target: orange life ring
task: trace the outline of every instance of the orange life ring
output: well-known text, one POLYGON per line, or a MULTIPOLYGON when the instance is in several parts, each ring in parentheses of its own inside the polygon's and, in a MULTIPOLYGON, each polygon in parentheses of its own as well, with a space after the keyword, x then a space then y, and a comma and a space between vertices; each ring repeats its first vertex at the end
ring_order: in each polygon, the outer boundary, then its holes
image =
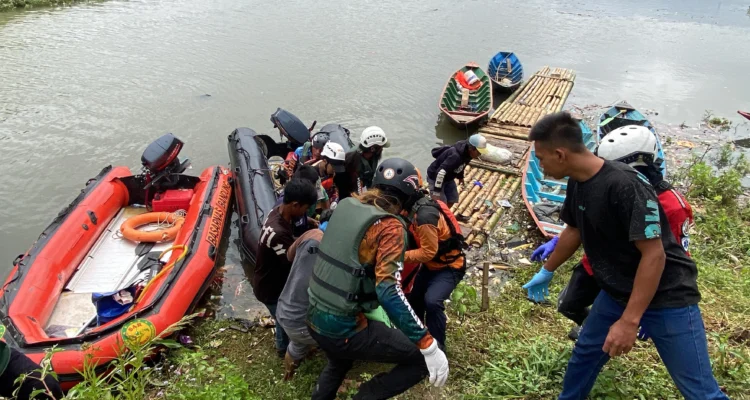
POLYGON ((168 212, 151 212, 134 216, 128 219, 121 225, 120 230, 123 236, 127 239, 137 242, 157 242, 170 241, 175 239, 184 222, 184 217, 168 212), (138 230, 138 227, 151 223, 167 223, 172 225, 166 228, 152 231, 144 231, 138 230))

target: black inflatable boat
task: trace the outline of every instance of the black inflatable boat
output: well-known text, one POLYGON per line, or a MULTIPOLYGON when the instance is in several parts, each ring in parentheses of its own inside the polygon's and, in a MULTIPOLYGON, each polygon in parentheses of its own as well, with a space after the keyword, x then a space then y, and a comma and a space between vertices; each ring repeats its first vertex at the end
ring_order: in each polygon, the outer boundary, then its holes
MULTIPOLYGON (((279 107, 271 116, 271 120, 280 133, 281 141, 277 142, 267 135, 259 134, 248 128, 238 128, 228 136, 228 148, 232 170, 235 174, 234 185, 236 208, 239 216, 241 251, 243 258, 254 264, 263 223, 277 201, 272 170, 267 159, 276 156, 283 158, 307 141, 316 123, 308 128, 298 117, 279 107)), ((349 130, 338 124, 327 124, 318 131, 327 133, 331 140, 341 145, 347 151, 353 147, 349 130)))
POLYGON ((244 258, 252 263, 256 262, 256 256, 263 223, 274 206, 277 199, 273 180, 266 156, 267 147, 265 139, 250 128, 238 128, 228 136, 228 148, 232 170, 235 175, 234 183, 236 207, 239 217, 241 248, 241 253, 244 258))

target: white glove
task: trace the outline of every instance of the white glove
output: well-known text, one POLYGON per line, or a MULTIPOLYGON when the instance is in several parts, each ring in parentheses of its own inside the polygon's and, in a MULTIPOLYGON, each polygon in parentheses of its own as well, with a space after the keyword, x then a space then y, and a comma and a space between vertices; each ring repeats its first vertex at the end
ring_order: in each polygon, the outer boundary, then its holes
POLYGON ((424 357, 429 373, 429 382, 436 387, 440 387, 444 385, 448 377, 449 371, 449 366, 447 358, 443 351, 438 348, 437 340, 433 340, 432 344, 426 349, 419 349, 424 357))

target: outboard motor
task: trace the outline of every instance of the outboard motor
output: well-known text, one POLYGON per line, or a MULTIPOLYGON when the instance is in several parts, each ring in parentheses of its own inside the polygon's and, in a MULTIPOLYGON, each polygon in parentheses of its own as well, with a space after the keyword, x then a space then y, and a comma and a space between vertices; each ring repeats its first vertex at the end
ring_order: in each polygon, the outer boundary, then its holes
MULTIPOLYGON (((142 155, 141 160, 144 171, 145 181, 145 190, 155 189, 158 191, 171 188, 177 185, 178 181, 176 175, 180 174, 186 170, 190 165, 190 161, 187 159, 181 163, 178 157, 184 143, 171 133, 167 133, 150 144, 145 150, 142 155)), ((148 194, 145 198, 149 199, 148 194)))
POLYGON ((271 116, 270 120, 279 131, 281 138, 286 140, 284 142, 276 143, 269 137, 265 135, 258 135, 257 138, 263 141, 265 146, 264 152, 268 158, 275 156, 285 158, 289 152, 294 151, 297 147, 301 146, 310 139, 310 134, 316 124, 316 120, 309 128, 297 117, 293 114, 281 108, 278 108, 271 116))

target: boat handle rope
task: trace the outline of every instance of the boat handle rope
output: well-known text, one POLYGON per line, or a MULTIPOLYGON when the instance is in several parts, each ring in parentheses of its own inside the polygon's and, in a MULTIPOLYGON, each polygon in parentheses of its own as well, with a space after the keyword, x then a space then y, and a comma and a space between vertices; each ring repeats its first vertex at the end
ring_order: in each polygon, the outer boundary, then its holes
POLYGON ((174 250, 183 250, 182 254, 174 261, 168 264, 156 275, 148 282, 141 292, 137 299, 133 304, 137 304, 141 301, 144 296, 148 291, 152 284, 167 272, 173 268, 176 263, 184 259, 188 251, 188 245, 174 245, 169 248, 165 250, 159 255, 158 259, 160 259, 170 252, 174 250))

